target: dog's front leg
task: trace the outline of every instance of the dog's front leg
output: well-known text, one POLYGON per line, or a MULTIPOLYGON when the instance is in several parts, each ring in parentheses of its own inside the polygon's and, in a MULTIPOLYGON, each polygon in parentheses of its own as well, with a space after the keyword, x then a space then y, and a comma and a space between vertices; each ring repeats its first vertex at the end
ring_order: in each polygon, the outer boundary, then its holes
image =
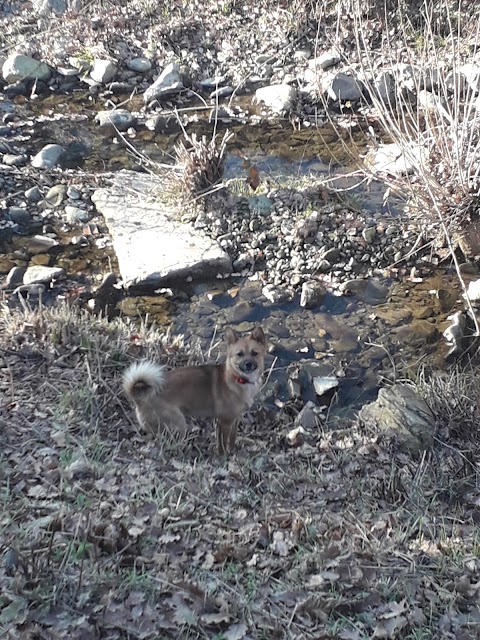
POLYGON ((235 419, 227 418, 219 418, 217 424, 217 446, 218 454, 222 456, 226 455, 230 451, 234 448, 235 444, 237 427, 235 419))

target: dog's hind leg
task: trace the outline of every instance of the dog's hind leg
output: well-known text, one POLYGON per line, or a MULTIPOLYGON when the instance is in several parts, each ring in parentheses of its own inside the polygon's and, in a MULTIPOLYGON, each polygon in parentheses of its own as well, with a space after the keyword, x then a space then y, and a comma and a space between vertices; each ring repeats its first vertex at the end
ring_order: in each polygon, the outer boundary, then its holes
POLYGON ((186 435, 187 429, 187 422, 185 417, 179 408, 173 407, 163 407, 159 416, 162 425, 169 433, 172 437, 181 439, 186 435))

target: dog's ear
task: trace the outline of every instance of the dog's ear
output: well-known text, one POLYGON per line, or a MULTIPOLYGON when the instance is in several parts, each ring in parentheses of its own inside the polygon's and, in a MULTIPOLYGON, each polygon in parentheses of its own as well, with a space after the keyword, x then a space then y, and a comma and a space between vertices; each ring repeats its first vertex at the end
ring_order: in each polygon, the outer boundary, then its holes
POLYGON ((266 337, 263 330, 260 326, 256 327, 255 327, 251 333, 251 338, 264 346, 266 346, 266 337))
POLYGON ((233 344, 238 341, 239 337, 237 333, 232 329, 229 326, 225 331, 224 337, 227 344, 229 345, 233 344))

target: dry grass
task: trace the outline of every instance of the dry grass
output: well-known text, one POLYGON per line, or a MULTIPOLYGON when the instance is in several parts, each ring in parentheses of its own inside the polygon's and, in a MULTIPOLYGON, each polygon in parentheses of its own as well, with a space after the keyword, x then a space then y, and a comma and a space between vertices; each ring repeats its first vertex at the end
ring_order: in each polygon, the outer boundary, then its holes
POLYGON ((301 447, 289 448, 285 439, 292 418, 264 408, 242 428, 237 451, 226 464, 216 459, 213 428, 196 429, 181 450, 168 448, 137 433, 132 411, 119 391, 120 374, 131 360, 147 356, 176 365, 203 358, 197 351, 192 357, 179 339, 120 321, 110 323, 64 308, 35 311, 13 311, 3 307, 0 323, 1 514, 0 627, 4 637, 95 638, 293 638, 473 638, 477 600, 478 540, 475 481, 465 467, 465 454, 442 444, 418 461, 382 449, 374 437, 356 429, 310 433, 301 447))

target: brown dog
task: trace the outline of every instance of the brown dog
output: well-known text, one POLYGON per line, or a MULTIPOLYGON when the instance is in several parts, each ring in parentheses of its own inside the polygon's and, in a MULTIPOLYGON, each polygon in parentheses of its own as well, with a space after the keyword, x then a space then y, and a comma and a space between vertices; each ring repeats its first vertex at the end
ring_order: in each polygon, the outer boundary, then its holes
POLYGON ((211 364, 178 368, 167 372, 165 367, 146 361, 131 365, 124 374, 123 383, 125 393, 135 402, 138 421, 146 429, 157 431, 164 426, 171 427, 184 433, 187 426, 186 417, 205 418, 217 418, 217 442, 218 452, 222 455, 233 449, 236 437, 236 421, 251 405, 260 388, 266 350, 266 340, 263 330, 257 326, 248 336, 241 337, 231 328, 226 329, 227 355, 225 363, 215 365, 211 364))

